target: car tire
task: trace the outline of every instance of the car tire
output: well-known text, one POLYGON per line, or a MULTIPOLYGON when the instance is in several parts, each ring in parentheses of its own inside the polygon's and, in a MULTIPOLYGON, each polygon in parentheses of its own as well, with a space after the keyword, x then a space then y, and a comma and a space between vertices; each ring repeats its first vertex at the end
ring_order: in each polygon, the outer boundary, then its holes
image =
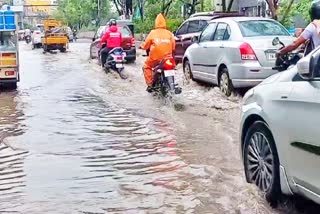
POLYGON ((137 59, 130 59, 132 60, 127 60, 127 63, 130 64, 134 64, 136 60, 137 59))
POLYGON ((232 82, 229 77, 229 74, 227 68, 222 68, 224 69, 220 72, 219 79, 219 87, 221 91, 225 96, 229 97, 232 93, 234 89, 233 88, 232 82))
POLYGON ((90 48, 90 59, 94 59, 95 58, 92 53, 92 45, 90 48))
POLYGON ((194 80, 190 64, 191 63, 187 60, 185 60, 183 64, 183 71, 185 79, 186 84, 188 84, 192 81, 190 80, 194 80))
POLYGON ((261 121, 257 121, 249 128, 246 134, 243 150, 244 159, 244 164, 245 174, 248 182, 256 184, 260 190, 264 192, 266 199, 272 206, 276 206, 281 192, 280 184, 279 159, 273 136, 270 130, 266 124, 261 121))
POLYGON ((4 83, 3 86, 8 89, 11 90, 16 90, 17 88, 17 83, 15 82, 11 82, 13 83, 4 83))

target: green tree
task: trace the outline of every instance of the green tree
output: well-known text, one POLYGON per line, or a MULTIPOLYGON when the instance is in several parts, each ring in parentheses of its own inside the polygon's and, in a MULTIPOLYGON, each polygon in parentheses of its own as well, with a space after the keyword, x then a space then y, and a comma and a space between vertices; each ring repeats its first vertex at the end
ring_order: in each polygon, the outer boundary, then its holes
POLYGON ((108 11, 110 11, 110 0, 100 0, 100 7, 101 20, 98 20, 98 0, 58 0, 58 7, 55 14, 55 18, 56 18, 62 21, 66 24, 70 26, 81 28, 90 25, 92 21, 100 21, 105 19, 112 14, 108 11))
POLYGON ((285 26, 288 27, 292 27, 293 23, 293 17, 297 16, 299 15, 303 17, 306 22, 310 22, 309 11, 311 5, 311 1, 309 0, 301 0, 297 3, 292 2, 292 0, 283 0, 278 10, 278 14, 280 18, 281 23, 285 26))

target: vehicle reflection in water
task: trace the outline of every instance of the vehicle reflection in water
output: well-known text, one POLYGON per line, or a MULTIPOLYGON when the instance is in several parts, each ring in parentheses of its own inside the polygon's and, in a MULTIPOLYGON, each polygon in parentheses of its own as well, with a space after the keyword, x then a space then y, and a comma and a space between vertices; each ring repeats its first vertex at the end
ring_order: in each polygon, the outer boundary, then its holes
POLYGON ((25 177, 26 175, 23 169, 25 158, 28 152, 12 147, 7 141, 7 137, 18 136, 24 133, 20 121, 23 120, 23 114, 17 107, 17 103, 15 100, 15 93, 4 94, 0 94, 0 203, 0 213, 6 212, 4 211, 13 208, 20 205, 24 194, 23 194, 25 186, 25 177))

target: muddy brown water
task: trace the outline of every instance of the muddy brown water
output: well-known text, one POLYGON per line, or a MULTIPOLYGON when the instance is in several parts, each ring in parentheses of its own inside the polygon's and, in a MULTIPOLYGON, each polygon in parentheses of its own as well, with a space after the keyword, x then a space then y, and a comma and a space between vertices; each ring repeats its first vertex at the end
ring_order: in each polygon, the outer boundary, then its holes
POLYGON ((239 100, 226 100, 213 89, 198 85, 184 86, 184 94, 175 101, 176 105, 164 104, 162 100, 146 94, 140 67, 143 59, 139 59, 136 65, 125 65, 130 79, 123 81, 113 74, 105 75, 93 61, 88 60, 88 42, 71 43, 69 53, 43 54, 41 50, 31 50, 30 46, 21 43, 21 81, 17 91, 0 93, 0 139, 6 137, 0 145, 0 213, 299 213, 288 205, 275 210, 269 207, 254 186, 246 184, 239 155, 238 138, 239 100))

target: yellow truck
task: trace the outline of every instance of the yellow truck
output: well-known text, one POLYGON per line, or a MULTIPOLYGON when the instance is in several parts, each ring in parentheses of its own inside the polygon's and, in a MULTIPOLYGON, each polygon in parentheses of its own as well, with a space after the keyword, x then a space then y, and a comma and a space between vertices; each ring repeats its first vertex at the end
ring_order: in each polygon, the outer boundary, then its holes
POLYGON ((61 52, 65 52, 68 46, 68 38, 66 28, 62 26, 61 22, 54 19, 48 19, 44 21, 44 27, 45 33, 43 37, 42 38, 42 44, 44 51, 44 53, 49 52, 53 50, 60 50, 61 52))
POLYGON ((0 85, 2 85, 10 89, 16 89, 17 87, 17 83, 20 79, 19 72, 19 56, 18 39, 18 35, 17 30, 0 30, 0 85))

